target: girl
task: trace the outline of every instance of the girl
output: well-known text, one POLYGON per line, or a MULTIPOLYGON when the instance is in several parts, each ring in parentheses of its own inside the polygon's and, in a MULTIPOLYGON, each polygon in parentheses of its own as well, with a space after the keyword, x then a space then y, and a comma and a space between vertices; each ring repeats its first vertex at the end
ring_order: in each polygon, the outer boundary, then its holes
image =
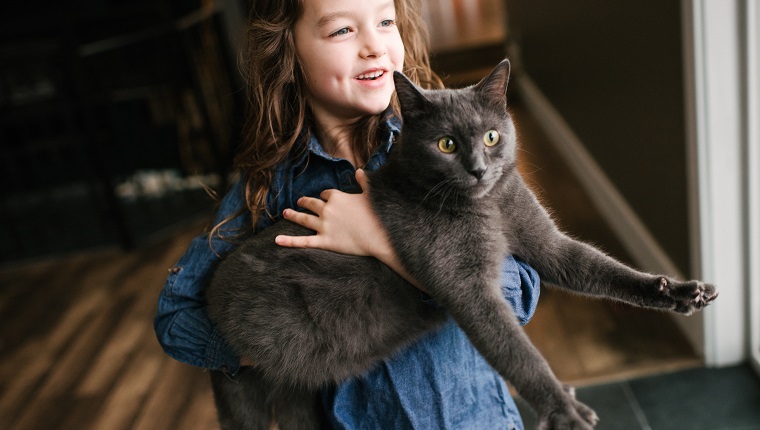
MULTIPOLYGON (((404 276, 403 270, 370 207, 366 193, 348 194, 368 189, 362 169, 375 170, 385 162, 401 123, 391 101, 394 91, 392 72, 398 70, 427 87, 441 84, 429 67, 419 0, 255 0, 246 53, 250 112, 236 166, 242 177, 221 202, 212 231, 196 238, 170 275, 161 294, 155 324, 157 336, 167 354, 183 362, 234 377, 249 364, 222 340, 206 315, 204 289, 216 263, 236 246, 240 238, 265 228, 283 217, 317 231, 315 237, 278 237, 277 242, 284 246, 316 247, 338 252, 376 257, 404 276), (293 211, 298 206, 310 210, 314 215, 293 211)), ((324 416, 333 428, 493 428, 522 429, 522 422, 504 381, 479 355, 453 321, 359 377, 323 391, 324 416)), ((534 312, 540 284, 534 270, 510 257, 503 264, 503 291, 523 324, 534 312)), ((422 292, 419 300, 428 300, 422 292)))

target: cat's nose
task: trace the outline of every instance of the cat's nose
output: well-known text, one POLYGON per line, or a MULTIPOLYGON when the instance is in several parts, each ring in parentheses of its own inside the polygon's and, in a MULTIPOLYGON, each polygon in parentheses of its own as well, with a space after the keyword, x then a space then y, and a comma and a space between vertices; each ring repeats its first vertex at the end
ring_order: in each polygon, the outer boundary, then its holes
POLYGON ((482 179, 486 171, 485 167, 481 168, 476 168, 469 171, 469 173, 476 177, 479 181, 480 180, 482 179))

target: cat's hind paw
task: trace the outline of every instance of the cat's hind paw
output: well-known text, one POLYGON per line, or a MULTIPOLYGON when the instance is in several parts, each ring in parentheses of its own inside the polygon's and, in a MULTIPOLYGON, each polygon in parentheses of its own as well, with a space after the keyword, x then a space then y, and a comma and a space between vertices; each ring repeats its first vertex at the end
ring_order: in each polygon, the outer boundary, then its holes
POLYGON ((573 414, 553 414, 548 417, 540 418, 535 429, 539 430, 593 430, 599 420, 595 412, 586 406, 578 403, 587 410, 583 412, 579 410, 573 414), (582 416, 580 415, 589 412, 589 416, 582 416))
POLYGON ((684 282, 675 281, 661 276, 659 279, 659 293, 668 299, 670 310, 688 315, 703 308, 718 297, 718 292, 715 286, 696 280, 684 282))
POLYGON ((598 423, 599 419, 595 411, 575 398, 575 389, 569 385, 563 385, 563 389, 570 398, 570 404, 572 405, 565 410, 551 413, 547 416, 539 418, 536 429, 539 430, 592 430, 598 423))

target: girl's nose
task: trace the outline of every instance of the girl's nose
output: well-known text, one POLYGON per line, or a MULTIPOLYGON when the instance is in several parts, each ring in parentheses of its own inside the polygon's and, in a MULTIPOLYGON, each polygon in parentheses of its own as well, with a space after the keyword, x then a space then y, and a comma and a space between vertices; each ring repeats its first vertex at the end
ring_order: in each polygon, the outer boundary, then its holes
POLYGON ((375 58, 382 57, 387 51, 385 44, 380 36, 375 31, 368 31, 363 34, 361 50, 360 51, 360 56, 364 58, 375 58))

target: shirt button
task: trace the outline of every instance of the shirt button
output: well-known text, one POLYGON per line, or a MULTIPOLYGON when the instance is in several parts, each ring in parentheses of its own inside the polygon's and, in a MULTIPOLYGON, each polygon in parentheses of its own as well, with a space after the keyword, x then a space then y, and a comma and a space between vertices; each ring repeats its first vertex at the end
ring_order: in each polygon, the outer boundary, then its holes
POLYGON ((179 273, 182 269, 182 267, 180 266, 176 266, 174 267, 168 269, 168 270, 170 274, 175 274, 179 273))

